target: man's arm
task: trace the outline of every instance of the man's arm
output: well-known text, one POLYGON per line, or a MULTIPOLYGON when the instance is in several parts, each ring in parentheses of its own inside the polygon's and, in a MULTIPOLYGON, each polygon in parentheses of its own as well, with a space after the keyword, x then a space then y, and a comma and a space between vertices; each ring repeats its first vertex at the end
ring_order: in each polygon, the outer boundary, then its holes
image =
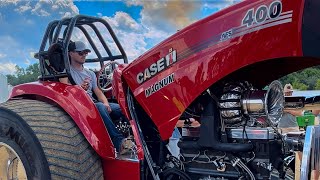
POLYGON ((103 103, 106 107, 109 113, 110 111, 111 113, 111 109, 109 103, 107 99, 101 90, 97 87, 96 87, 92 89, 94 90, 93 91, 97 97, 99 101, 103 103))
POLYGON ((320 110, 312 110, 312 112, 316 117, 320 112, 320 110))
POLYGON ((304 115, 304 111, 302 110, 297 109, 295 110, 291 110, 285 109, 284 112, 288 113, 294 116, 303 116, 304 115))

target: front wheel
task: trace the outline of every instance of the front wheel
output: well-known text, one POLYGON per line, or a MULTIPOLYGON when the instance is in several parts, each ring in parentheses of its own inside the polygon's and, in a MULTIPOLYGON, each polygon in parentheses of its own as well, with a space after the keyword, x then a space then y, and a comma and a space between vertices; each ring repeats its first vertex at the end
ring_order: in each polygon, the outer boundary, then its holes
POLYGON ((103 179, 103 173, 100 158, 94 151, 72 119, 62 110, 56 106, 44 102, 33 100, 19 99, 21 100, 11 100, 0 105, 0 179, 92 179, 103 179))

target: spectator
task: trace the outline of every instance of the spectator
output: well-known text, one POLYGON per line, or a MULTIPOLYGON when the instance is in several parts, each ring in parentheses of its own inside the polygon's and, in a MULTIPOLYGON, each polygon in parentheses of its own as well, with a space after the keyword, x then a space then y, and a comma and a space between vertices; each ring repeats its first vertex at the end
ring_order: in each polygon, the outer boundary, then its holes
POLYGON ((186 120, 178 120, 178 121, 172 135, 169 140, 167 147, 173 156, 179 158, 180 150, 179 146, 178 148, 178 143, 181 137, 181 135, 178 129, 186 126, 193 127, 199 127, 200 125, 200 123, 193 118, 190 118, 186 120), (186 123, 187 121, 187 125, 186 123))
POLYGON ((291 84, 286 84, 284 87, 284 96, 292 96, 293 92, 293 88, 291 84))
MULTIPOLYGON (((284 113, 277 127, 281 129, 283 133, 300 131, 299 130, 299 127, 297 123, 296 116, 302 116, 303 114, 303 110, 284 110, 284 113)), ((286 84, 284 87, 284 96, 292 96, 293 92, 293 88, 291 84, 286 84)))

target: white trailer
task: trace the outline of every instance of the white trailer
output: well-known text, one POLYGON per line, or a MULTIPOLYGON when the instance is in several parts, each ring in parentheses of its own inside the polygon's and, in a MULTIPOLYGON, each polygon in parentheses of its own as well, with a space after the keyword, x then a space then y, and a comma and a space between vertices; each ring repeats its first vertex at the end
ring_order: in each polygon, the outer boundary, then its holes
POLYGON ((8 78, 4 75, 0 74, 0 103, 3 102, 5 102, 7 99, 9 95, 9 89, 7 79, 8 78))

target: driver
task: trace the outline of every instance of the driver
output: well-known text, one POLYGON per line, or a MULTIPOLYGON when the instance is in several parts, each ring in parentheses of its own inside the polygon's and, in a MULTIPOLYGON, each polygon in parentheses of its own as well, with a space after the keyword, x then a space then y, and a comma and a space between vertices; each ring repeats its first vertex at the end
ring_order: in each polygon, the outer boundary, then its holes
POLYGON ((129 139, 124 138, 122 134, 116 128, 110 116, 111 115, 117 118, 124 117, 122 113, 118 104, 113 103, 109 103, 102 91, 98 88, 97 84, 97 80, 96 76, 94 72, 84 68, 83 65, 85 63, 86 57, 91 51, 87 49, 84 43, 80 41, 71 42, 71 41, 68 48, 69 52, 70 65, 70 72, 72 77, 76 84, 80 85, 87 93, 89 97, 93 100, 104 122, 113 143, 120 154, 124 154, 128 152, 133 146, 133 142, 129 139), (93 96, 93 92, 97 96, 98 102, 93 96))

